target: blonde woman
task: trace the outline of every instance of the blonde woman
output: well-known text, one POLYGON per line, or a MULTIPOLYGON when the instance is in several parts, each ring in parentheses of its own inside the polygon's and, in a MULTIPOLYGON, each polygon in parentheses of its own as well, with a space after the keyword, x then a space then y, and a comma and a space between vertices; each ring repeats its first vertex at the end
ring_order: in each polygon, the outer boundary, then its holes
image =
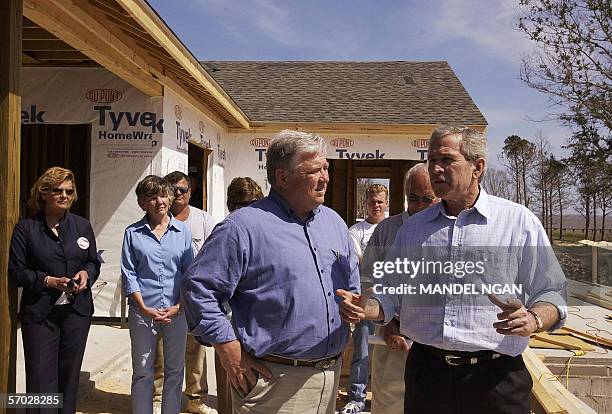
POLYGON ((19 315, 23 339, 26 374, 26 392, 31 393, 63 393, 63 406, 60 413, 75 413, 81 364, 94 309, 91 291, 91 287, 99 275, 100 264, 97 258, 95 237, 89 221, 69 212, 70 207, 77 199, 75 178, 72 171, 59 167, 51 167, 37 180, 32 188, 28 204, 31 213, 29 217, 20 219, 13 232, 9 262, 9 276, 18 286, 23 288, 19 315))

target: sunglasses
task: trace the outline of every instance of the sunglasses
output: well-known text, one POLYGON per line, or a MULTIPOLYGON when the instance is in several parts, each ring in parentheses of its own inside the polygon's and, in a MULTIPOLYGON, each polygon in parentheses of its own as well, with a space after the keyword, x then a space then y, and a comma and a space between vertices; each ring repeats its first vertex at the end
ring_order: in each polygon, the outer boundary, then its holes
POLYGON ((190 189, 189 187, 183 187, 175 186, 174 185, 173 190, 174 193, 179 192, 182 194, 186 194, 190 189))
POLYGON ((72 196, 74 193, 74 189, 66 189, 56 188, 52 188, 51 191, 53 195, 60 195, 63 193, 64 193, 68 196, 72 196))
POLYGON ((409 202, 416 202, 421 201, 425 204, 430 204, 436 199, 429 196, 425 196, 421 197, 414 195, 409 195, 407 198, 409 202))

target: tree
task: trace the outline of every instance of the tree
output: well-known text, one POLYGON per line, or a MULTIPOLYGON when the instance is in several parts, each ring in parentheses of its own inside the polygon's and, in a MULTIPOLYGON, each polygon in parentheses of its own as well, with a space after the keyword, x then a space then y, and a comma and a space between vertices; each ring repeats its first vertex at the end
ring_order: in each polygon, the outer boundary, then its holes
POLYGON ((549 172, 549 168, 548 161, 550 157, 550 145, 548 139, 542 132, 538 130, 535 136, 534 167, 531 171, 530 177, 533 184, 532 187, 534 189, 535 201, 536 206, 539 206, 540 214, 540 219, 544 227, 547 234, 551 237, 552 231, 549 218, 550 214, 550 193, 551 183, 548 176, 549 172))
POLYGON ((524 11, 518 19, 518 29, 526 34, 536 44, 536 50, 522 60, 520 75, 522 80, 529 86, 547 95, 553 103, 563 108, 559 114, 560 118, 573 122, 576 116, 583 116, 598 127, 604 126, 609 132, 612 128, 612 9, 610 0, 519 0, 524 11))
POLYGON ((586 219, 586 237, 588 238, 589 229, 593 230, 591 238, 596 241, 597 227, 597 208, 602 211, 602 238, 605 230, 605 216, 610 212, 610 194, 612 194, 612 152, 610 148, 610 135, 604 137, 601 130, 585 117, 578 117, 577 129, 570 139, 567 146, 571 151, 569 162, 578 186, 581 207, 579 211, 586 219), (593 221, 589 221, 592 215, 593 221))
POLYGON ((503 165, 508 169, 514 185, 514 191, 515 201, 529 207, 530 200, 527 188, 528 170, 529 166, 533 163, 535 155, 535 148, 534 144, 516 135, 511 135, 504 140, 504 146, 501 153, 498 158, 503 165))
POLYGON ((563 240, 563 216, 564 208, 570 197, 566 189, 571 186, 571 179, 569 173, 569 169, 565 161, 556 159, 554 155, 551 155, 547 162, 547 173, 550 184, 549 201, 550 205, 549 209, 550 213, 549 217, 551 237, 552 239, 552 229, 553 225, 552 220, 553 214, 553 210, 559 213, 559 239, 563 240))
POLYGON ((509 175, 504 170, 492 168, 487 168, 483 177, 482 184, 486 192, 492 195, 507 199, 512 199, 512 183, 509 175))

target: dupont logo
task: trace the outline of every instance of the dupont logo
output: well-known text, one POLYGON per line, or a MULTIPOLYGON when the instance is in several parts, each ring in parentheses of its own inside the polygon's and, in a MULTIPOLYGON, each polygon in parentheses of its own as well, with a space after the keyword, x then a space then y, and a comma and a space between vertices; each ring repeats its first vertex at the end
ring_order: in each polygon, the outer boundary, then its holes
POLYGON ((203 121, 199 121, 199 130, 201 134, 204 134, 205 130, 205 125, 203 121))
POLYGON ((250 141, 250 145, 252 145, 254 147, 262 147, 267 148, 271 142, 271 138, 255 138, 250 141))
POLYGON ((354 141, 350 139, 344 138, 335 138, 330 141, 330 144, 335 147, 340 147, 345 148, 350 147, 354 145, 354 141))
POLYGON ((416 139, 412 141, 413 146, 417 148, 426 148, 428 147, 429 139, 416 139))
POLYGON ((181 120, 182 120, 182 117, 183 111, 180 105, 175 105, 174 110, 174 112, 176 119, 181 120))
POLYGON ((116 102, 122 99, 123 93, 120 91, 113 89, 93 89, 86 92, 86 99, 92 102, 97 103, 102 103, 106 104, 116 102))

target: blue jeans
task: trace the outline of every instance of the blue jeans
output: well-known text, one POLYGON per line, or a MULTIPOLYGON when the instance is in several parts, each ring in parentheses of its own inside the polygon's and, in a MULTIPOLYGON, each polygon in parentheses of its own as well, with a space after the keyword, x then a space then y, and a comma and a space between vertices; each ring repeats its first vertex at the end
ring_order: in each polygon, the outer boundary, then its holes
POLYGON ((369 375, 368 354, 368 335, 373 334, 374 330, 374 325, 372 321, 362 321, 355 326, 355 330, 352 332, 353 346, 353 352, 349 382, 350 386, 348 393, 348 397, 349 401, 365 402, 366 398, 366 389, 369 375))
POLYGON ((154 369, 157 335, 161 335, 164 339, 163 344, 164 364, 164 379, 162 397, 162 414, 180 414, 182 388, 184 372, 184 359, 187 329, 184 313, 175 316, 169 324, 154 323, 151 318, 142 316, 134 305, 129 307, 129 327, 131 342, 132 365, 133 371, 131 389, 132 412, 140 414, 151 414, 153 410, 153 389, 154 369))

